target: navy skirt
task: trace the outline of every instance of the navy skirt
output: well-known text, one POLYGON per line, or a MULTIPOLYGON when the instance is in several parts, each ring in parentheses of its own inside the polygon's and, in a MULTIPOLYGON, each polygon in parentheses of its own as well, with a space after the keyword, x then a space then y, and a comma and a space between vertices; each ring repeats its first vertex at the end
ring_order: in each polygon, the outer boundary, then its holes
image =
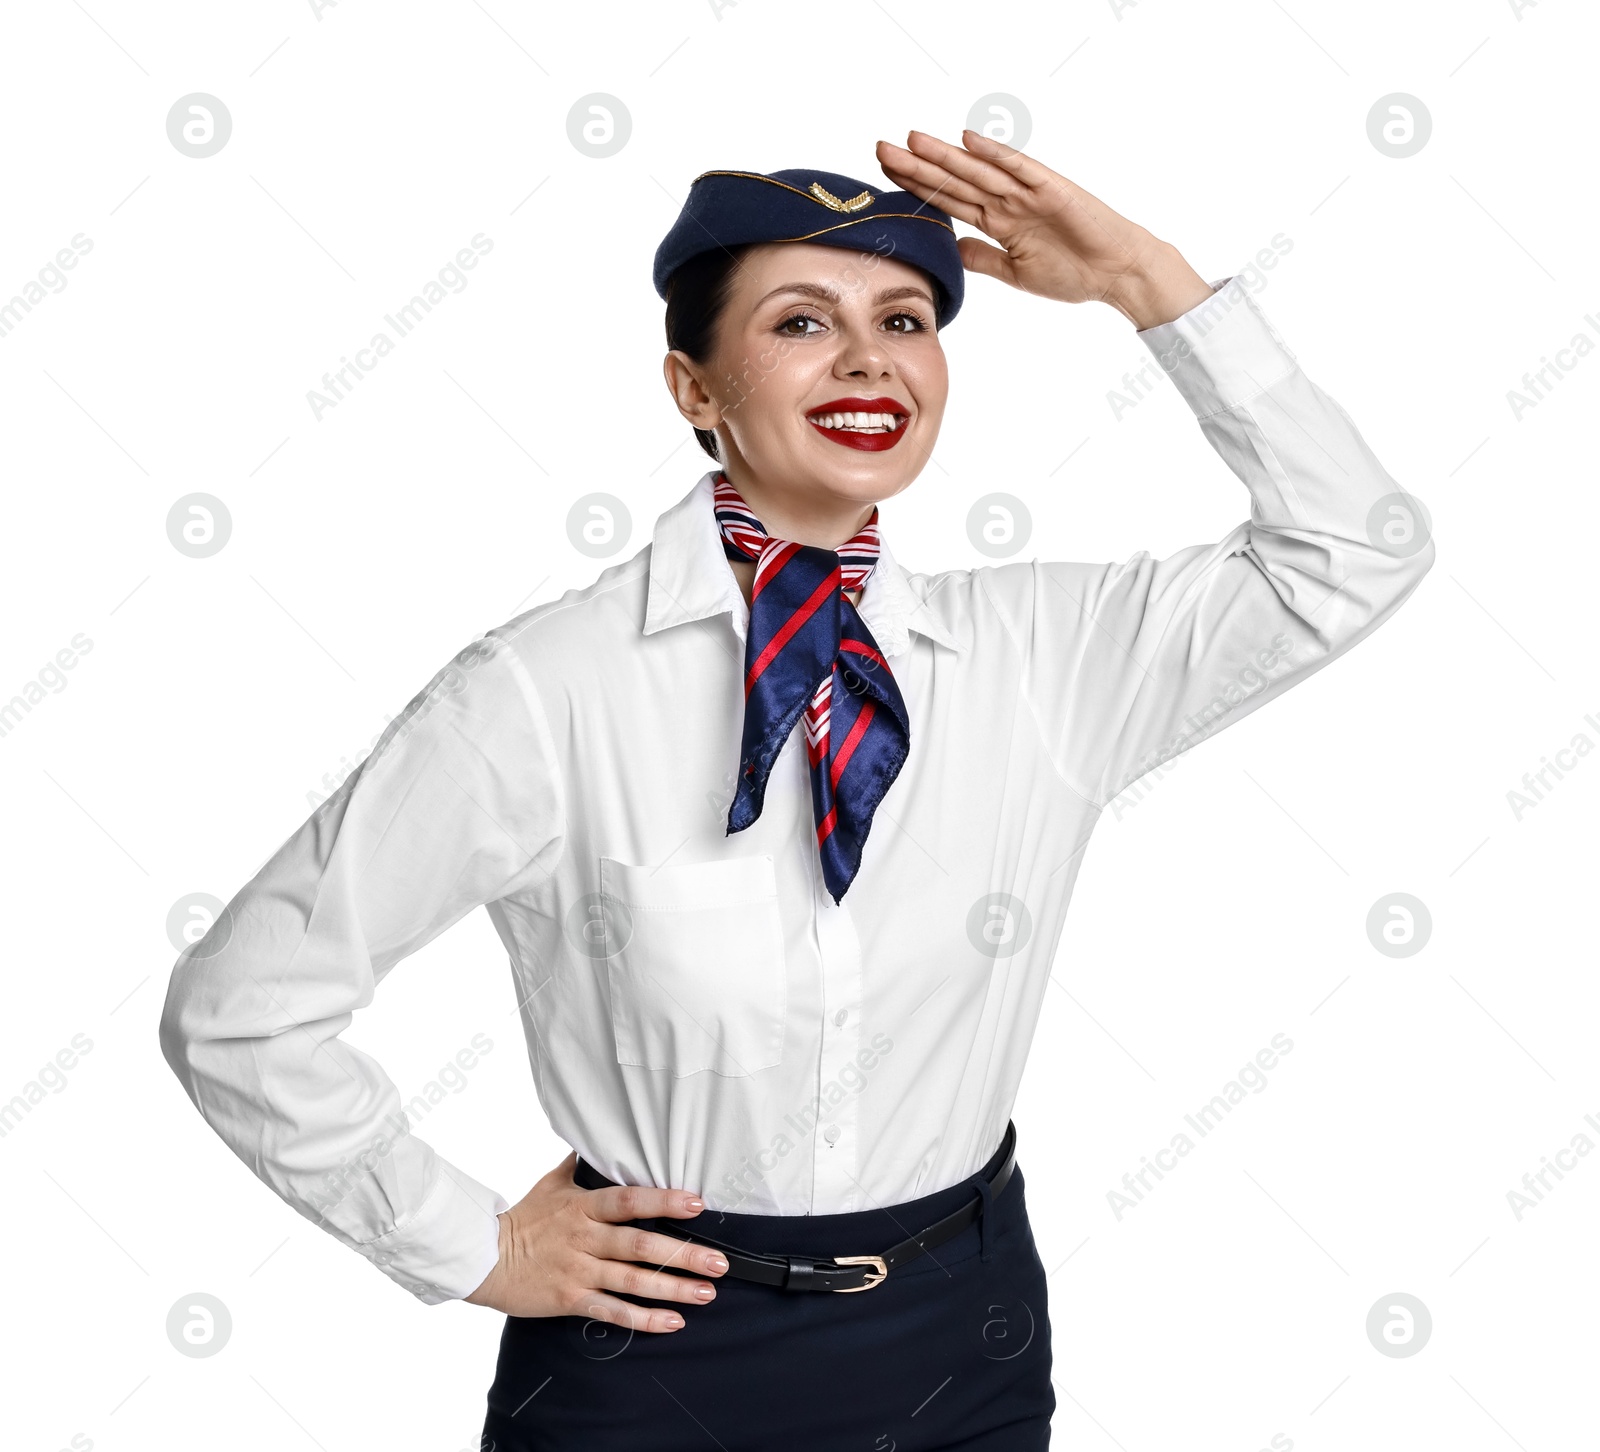
MULTIPOLYGON (((719 1294, 709 1305, 673 1303, 686 1325, 671 1333, 636 1332, 584 1317, 506 1318, 484 1426, 481 1452, 739 1452, 792 1447, 818 1452, 1025 1452, 1047 1448, 1053 1405, 1046 1277, 1030 1231, 1021 1164, 978 1223, 890 1273, 885 1282, 857 1293, 791 1292, 726 1276, 714 1279, 719 1294)), ((891 1207, 829 1216, 766 1216, 715 1212, 675 1224, 751 1251, 824 1257, 880 1252, 960 1207, 995 1161, 977 1176, 934 1194, 891 1207)), ((654 1230, 656 1220, 630 1222, 654 1230)))

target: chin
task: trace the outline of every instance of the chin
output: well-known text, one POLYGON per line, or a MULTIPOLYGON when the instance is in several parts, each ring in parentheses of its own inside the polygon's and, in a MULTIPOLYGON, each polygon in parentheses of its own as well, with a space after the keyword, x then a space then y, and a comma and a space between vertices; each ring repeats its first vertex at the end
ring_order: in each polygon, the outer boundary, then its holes
POLYGON ((808 449, 807 472, 836 490, 853 498, 881 498, 897 492, 911 482, 921 470, 926 454, 919 441, 908 437, 900 440, 893 449, 877 452, 852 450, 823 441, 820 450, 808 449))
POLYGON ((827 466, 813 474, 818 486, 834 494, 859 503, 875 503, 899 492, 911 482, 903 468, 868 464, 864 466, 856 461, 829 461, 827 466))

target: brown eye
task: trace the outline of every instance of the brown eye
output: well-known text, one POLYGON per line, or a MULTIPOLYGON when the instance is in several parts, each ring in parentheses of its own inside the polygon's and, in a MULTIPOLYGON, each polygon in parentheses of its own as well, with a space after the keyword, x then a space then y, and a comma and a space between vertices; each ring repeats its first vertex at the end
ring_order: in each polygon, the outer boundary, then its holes
POLYGON ((886 326, 899 323, 905 326, 890 327, 891 331, 907 334, 926 330, 926 326, 921 319, 912 313, 903 312, 896 314, 885 320, 886 326))
POLYGON ((821 325, 818 320, 805 313, 796 313, 784 319, 777 327, 776 331, 786 336, 795 337, 810 335, 811 329, 803 325, 815 323, 820 330, 821 325), (799 328, 791 327, 792 324, 800 324, 799 328))

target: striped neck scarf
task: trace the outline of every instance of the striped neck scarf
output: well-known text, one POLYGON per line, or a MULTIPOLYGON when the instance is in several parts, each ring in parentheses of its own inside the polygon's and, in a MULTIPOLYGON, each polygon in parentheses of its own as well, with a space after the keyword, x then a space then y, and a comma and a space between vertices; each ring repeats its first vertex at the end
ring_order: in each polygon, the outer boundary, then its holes
POLYGON ((728 824, 729 833, 745 829, 760 817, 769 771, 797 721, 803 716, 819 854, 825 885, 837 904, 856 875, 874 812, 906 760, 909 742, 908 714, 888 664, 845 591, 864 586, 880 556, 876 507, 862 530, 835 551, 772 538, 724 474, 719 472, 714 480, 714 506, 726 557, 756 562, 746 642, 744 686, 745 705, 740 764, 728 824))

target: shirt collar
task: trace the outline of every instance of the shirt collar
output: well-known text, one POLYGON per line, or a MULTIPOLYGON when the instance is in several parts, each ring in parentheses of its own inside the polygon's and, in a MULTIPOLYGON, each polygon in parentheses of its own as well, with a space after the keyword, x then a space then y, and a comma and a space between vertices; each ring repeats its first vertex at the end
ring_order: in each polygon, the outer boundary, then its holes
MULTIPOLYGON (((704 474, 684 498, 658 517, 652 540, 646 612, 643 628, 645 634, 727 612, 741 643, 747 634, 749 610, 723 549, 714 509, 713 484, 717 470, 704 474)), ((880 533, 880 555, 862 591, 858 612, 887 657, 902 654, 908 647, 912 630, 959 652, 963 642, 933 612, 894 557, 880 533)))

